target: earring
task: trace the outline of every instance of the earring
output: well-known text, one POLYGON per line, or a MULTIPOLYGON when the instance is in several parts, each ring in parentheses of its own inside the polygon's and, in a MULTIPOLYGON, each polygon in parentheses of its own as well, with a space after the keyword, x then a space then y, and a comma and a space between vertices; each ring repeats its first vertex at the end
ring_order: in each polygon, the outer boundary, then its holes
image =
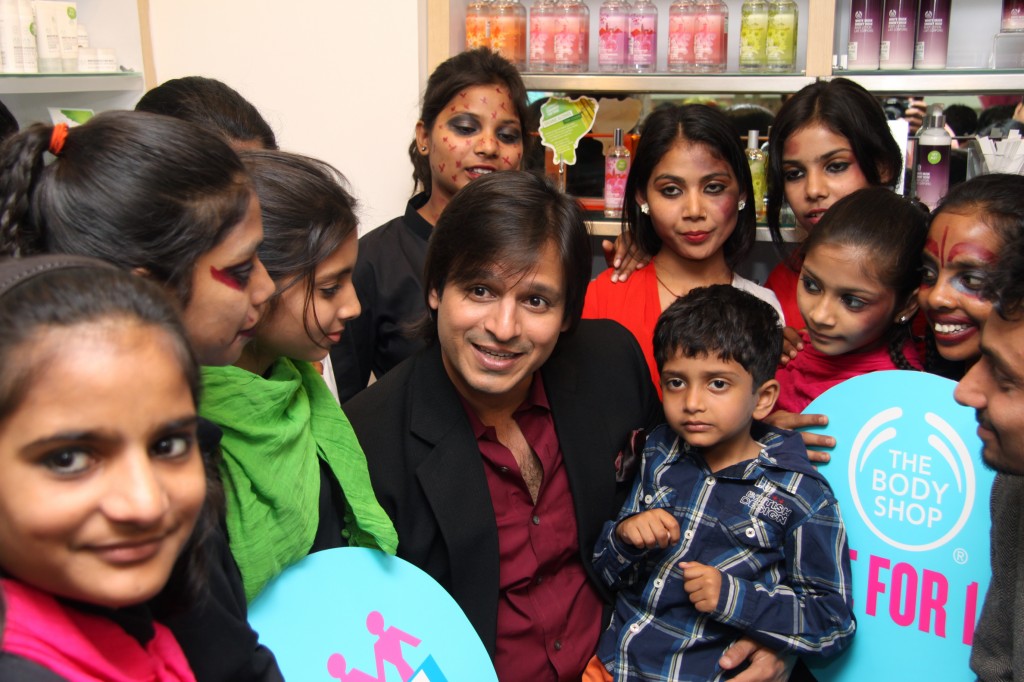
POLYGON ((421 146, 420 148, 421 152, 427 152, 427 146, 421 146))
POLYGON ((648 215, 650 214, 650 210, 649 205, 645 202, 640 204, 640 210, 644 215, 648 215))
POLYGON ((741 211, 745 209, 746 204, 745 200, 741 199, 738 203, 738 210, 741 211))
POLYGON ((899 324, 905 324, 907 321, 907 316, 905 315, 901 315, 898 321, 899 324))

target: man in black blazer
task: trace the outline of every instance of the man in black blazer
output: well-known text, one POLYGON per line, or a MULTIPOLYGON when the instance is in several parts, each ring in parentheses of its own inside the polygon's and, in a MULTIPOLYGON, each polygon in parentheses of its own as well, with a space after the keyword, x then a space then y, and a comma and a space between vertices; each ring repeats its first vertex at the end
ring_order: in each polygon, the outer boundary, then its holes
POLYGON ((663 421, 661 410, 641 349, 628 331, 613 321, 580 319, 591 267, 589 235, 577 204, 542 179, 525 172, 508 171, 484 176, 459 191, 434 228, 428 249, 424 281, 430 313, 421 330, 429 344, 343 406, 365 451, 375 492, 399 534, 398 555, 423 569, 448 590, 473 624, 492 657, 500 680, 578 680, 593 652, 604 621, 603 606, 611 602, 591 569, 592 549, 602 524, 616 513, 632 480, 631 433, 663 421))

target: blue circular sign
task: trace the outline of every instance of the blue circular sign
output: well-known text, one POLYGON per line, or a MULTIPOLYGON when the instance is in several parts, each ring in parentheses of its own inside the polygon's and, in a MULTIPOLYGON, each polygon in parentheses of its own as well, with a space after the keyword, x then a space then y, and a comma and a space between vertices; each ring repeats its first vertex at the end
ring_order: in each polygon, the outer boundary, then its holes
POLYGON ((861 680, 877 676, 883 661, 886 679, 919 679, 933 673, 944 681, 975 680, 968 666, 973 632, 990 579, 988 499, 995 473, 983 466, 974 411, 953 401, 954 381, 921 372, 883 371, 858 376, 830 389, 806 408, 805 412, 828 415, 828 427, 811 429, 837 438, 830 463, 819 468, 829 480, 839 504, 849 538, 857 632, 849 650, 832 659, 806 661, 820 682, 861 680))
POLYGON ((360 548, 340 548, 314 553, 282 572, 249 606, 249 621, 264 643, 274 652, 285 679, 314 682, 497 682, 497 677, 489 657, 474 628, 444 588, 414 565, 379 551, 360 548))

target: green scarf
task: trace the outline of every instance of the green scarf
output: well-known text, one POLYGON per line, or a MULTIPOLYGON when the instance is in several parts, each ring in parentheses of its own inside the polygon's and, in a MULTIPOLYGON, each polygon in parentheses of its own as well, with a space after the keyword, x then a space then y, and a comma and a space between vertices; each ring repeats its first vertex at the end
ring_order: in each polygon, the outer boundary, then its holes
POLYGON ((338 480, 346 502, 345 524, 351 546, 375 548, 394 555, 398 538, 388 515, 379 505, 372 490, 364 454, 350 424, 321 377, 310 364, 279 357, 267 379, 237 367, 203 367, 204 392, 199 413, 223 428, 221 470, 226 495, 229 544, 243 579, 246 598, 250 601, 282 570, 307 555, 319 524, 320 469, 317 456, 325 461, 338 480))

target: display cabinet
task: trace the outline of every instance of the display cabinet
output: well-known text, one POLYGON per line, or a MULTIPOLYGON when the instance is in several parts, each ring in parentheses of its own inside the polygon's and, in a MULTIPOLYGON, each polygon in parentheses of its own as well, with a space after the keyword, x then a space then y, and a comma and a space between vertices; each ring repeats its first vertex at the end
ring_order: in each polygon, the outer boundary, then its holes
POLYGON ((91 46, 115 48, 119 71, 107 73, 0 74, 0 99, 12 112, 21 125, 49 120, 48 107, 88 108, 98 111, 121 108, 131 108, 152 81, 152 63, 149 39, 147 0, 77 0, 79 20, 86 26, 91 46))

